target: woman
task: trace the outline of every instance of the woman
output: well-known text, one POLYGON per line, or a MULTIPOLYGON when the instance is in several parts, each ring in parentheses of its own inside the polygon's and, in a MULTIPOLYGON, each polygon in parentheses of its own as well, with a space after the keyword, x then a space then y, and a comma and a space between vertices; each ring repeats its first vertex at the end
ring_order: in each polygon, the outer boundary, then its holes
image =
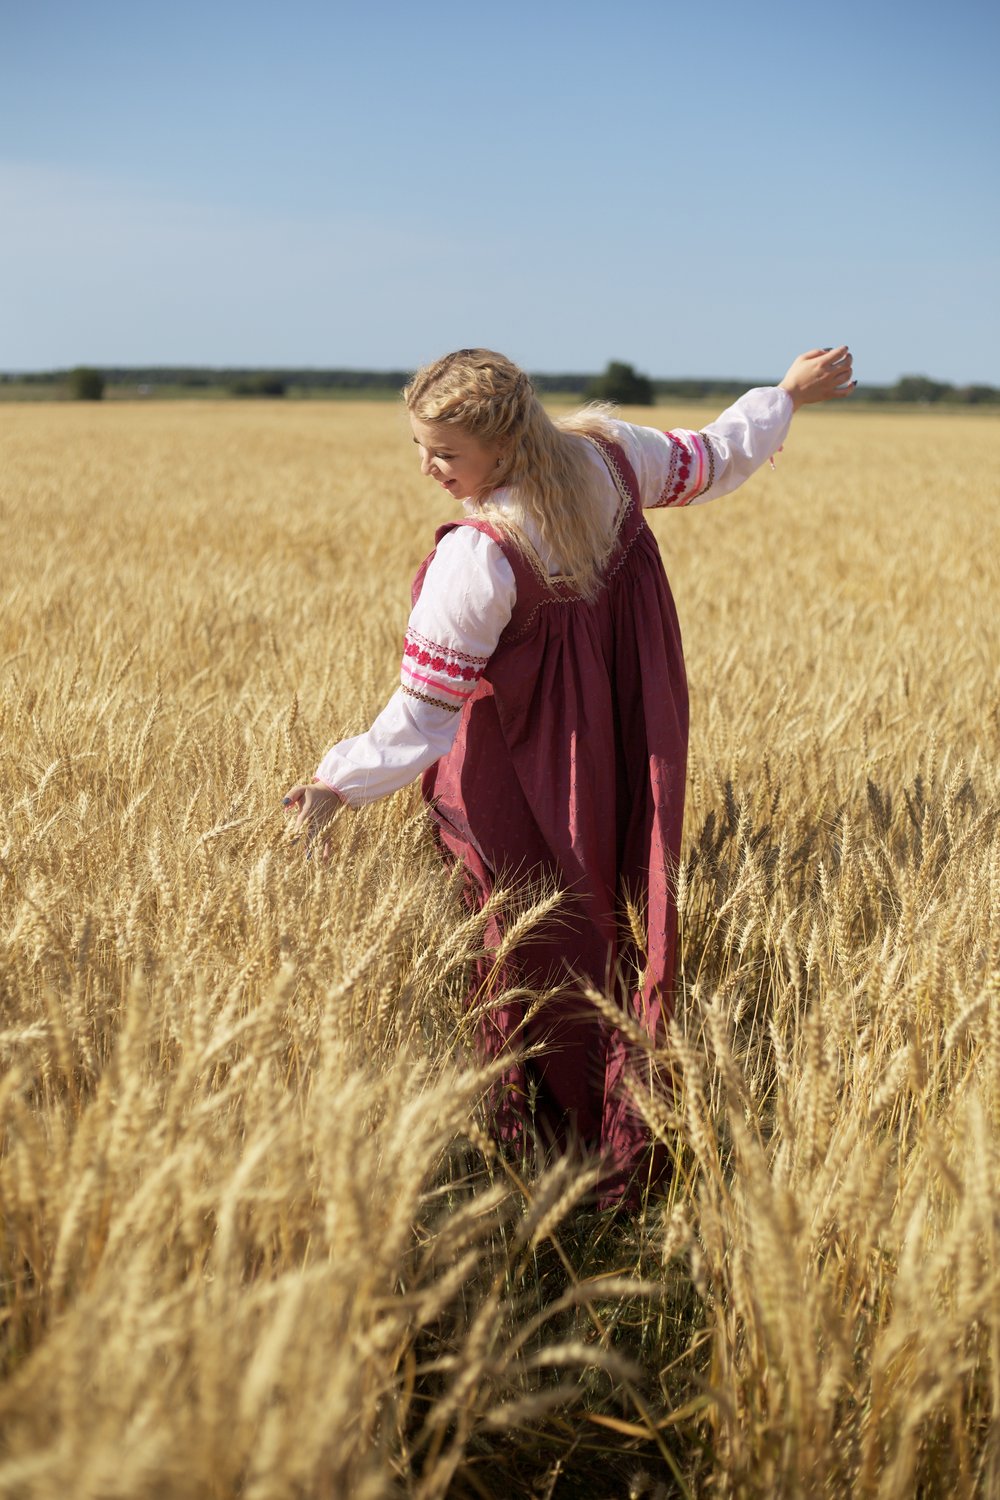
MULTIPOLYGON (((553 423, 535 396, 527 376, 503 356, 484 349, 461 349, 420 370, 404 393, 423 472, 465 503, 466 519, 442 528, 415 581, 399 688, 367 733, 334 745, 321 761, 314 784, 293 786, 283 804, 297 810, 296 827, 315 832, 344 804, 356 807, 400 788, 420 774, 442 850, 465 867, 470 898, 481 905, 500 881, 553 879, 564 893, 554 921, 521 945, 502 981, 552 993, 528 1020, 520 1001, 490 1009, 479 1033, 486 1056, 512 1055, 493 1100, 494 1127, 503 1141, 520 1138, 530 1096, 536 1125, 557 1142, 575 1137, 606 1157, 605 1201, 623 1193, 648 1154, 648 1136, 628 1099, 628 1052, 623 1032, 580 996, 585 987, 611 995, 653 1039, 671 1014, 676 932, 674 876, 679 863, 687 741, 687 692, 679 628, 663 565, 643 509, 701 502, 732 491, 781 446, 796 407, 848 395, 854 388, 851 357, 845 346, 800 355, 778 387, 750 391, 700 433, 633 427, 594 407, 553 423), (542 1047, 526 1069, 512 1049, 537 1042, 542 1047)), ((495 921, 487 935, 495 948, 501 936, 495 921)))

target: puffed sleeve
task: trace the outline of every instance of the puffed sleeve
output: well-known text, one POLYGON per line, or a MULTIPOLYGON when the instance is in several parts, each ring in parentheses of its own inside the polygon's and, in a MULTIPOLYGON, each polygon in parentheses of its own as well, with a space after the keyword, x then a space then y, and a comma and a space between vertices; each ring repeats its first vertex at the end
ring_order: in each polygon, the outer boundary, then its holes
POLYGON ((499 545, 473 527, 458 526, 443 538, 425 574, 421 594, 411 614, 405 635, 399 688, 365 734, 343 740, 328 751, 316 771, 317 779, 337 792, 350 806, 357 807, 385 796, 409 783, 452 748, 463 706, 471 696, 511 616, 517 592, 513 572, 499 545))
POLYGON ((665 432, 624 423, 616 423, 616 434, 636 472, 644 508, 677 507, 706 501, 734 491, 780 448, 787 434, 794 408, 790 395, 779 386, 751 389, 699 433, 679 428, 665 432))

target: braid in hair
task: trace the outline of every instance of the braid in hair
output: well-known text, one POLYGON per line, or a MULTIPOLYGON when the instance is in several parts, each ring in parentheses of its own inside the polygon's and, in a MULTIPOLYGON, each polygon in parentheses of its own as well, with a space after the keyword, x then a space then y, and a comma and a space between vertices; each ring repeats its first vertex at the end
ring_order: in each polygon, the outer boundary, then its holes
POLYGON ((608 435, 608 420, 599 412, 572 418, 572 433, 554 425, 534 392, 529 377, 506 357, 489 350, 479 348, 458 350, 419 370, 403 392, 408 410, 421 421, 455 425, 481 441, 502 443, 502 462, 487 487, 472 499, 523 550, 533 550, 518 520, 531 522, 545 547, 561 561, 565 576, 586 599, 596 596, 613 541, 607 520, 597 472, 587 452, 586 436, 608 435), (491 493, 502 486, 511 488, 514 505, 503 510, 490 506, 491 493))

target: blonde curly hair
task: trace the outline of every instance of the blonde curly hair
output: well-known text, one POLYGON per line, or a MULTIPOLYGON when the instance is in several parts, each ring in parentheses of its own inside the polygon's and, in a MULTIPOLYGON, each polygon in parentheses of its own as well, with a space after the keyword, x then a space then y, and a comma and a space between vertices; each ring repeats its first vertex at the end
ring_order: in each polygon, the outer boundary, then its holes
POLYGON ((534 551, 523 524, 529 522, 545 547, 563 564, 562 578, 586 599, 595 598, 614 540, 600 483, 600 474, 588 455, 588 439, 612 435, 607 407, 594 406, 553 422, 540 403, 526 373, 504 356, 488 349, 476 348, 455 351, 418 370, 403 392, 408 411, 420 421, 455 426, 484 443, 502 443, 502 460, 486 488, 471 497, 478 510, 530 556, 534 551), (509 486, 514 504, 502 510, 490 504, 494 490, 509 486))

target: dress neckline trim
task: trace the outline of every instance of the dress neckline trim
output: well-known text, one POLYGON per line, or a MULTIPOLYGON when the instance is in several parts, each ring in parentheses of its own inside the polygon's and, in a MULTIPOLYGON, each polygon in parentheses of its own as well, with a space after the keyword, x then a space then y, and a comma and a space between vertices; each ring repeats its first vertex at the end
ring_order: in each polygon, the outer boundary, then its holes
MULTIPOLYGON (((611 529, 611 545, 613 550, 634 500, 627 478, 618 461, 617 454, 622 451, 614 440, 587 435, 586 440, 601 458, 615 486, 619 499, 611 529)), ((518 536, 524 539, 524 547, 515 544, 519 555, 531 570, 547 587, 560 593, 569 592, 576 598, 582 597, 574 587, 572 578, 565 573, 549 573, 532 539, 517 526, 518 536)), ((467 520, 490 525, 497 521, 476 508, 471 500, 463 500, 462 505, 467 520)), ((493 494, 508 497, 512 495, 513 486, 502 486, 493 494)), ((502 511, 505 507, 499 504, 498 509, 502 511)))

